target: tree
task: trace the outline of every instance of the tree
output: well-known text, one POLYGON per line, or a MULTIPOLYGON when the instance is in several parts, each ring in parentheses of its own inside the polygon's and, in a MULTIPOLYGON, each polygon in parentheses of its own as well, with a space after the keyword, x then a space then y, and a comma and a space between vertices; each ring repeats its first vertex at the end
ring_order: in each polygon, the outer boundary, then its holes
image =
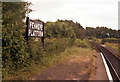
POLYGON ((5 2, 1 5, 3 5, 3 19, 2 19, 3 21, 2 28, 3 26, 2 31, 2 57, 3 63, 2 61, 3 67, 3 76, 8 73, 8 71, 12 70, 12 69, 16 70, 21 68, 23 65, 23 67, 26 66, 26 65, 25 60, 26 62, 27 58, 29 58, 28 54, 26 50, 27 50, 26 45, 25 47, 26 43, 25 40, 23 36, 24 36, 26 27, 24 22, 23 22, 26 16, 26 13, 29 13, 31 10, 28 8, 31 3, 23 2, 13 2, 15 3, 9 2, 5 2))
MULTIPOLYGON (((66 28, 71 27, 72 27, 74 31, 77 38, 83 39, 85 36, 85 31, 83 27, 82 27, 80 23, 76 22, 75 24, 72 20, 57 20, 57 22, 60 22, 66 25, 66 28)), ((65 26, 62 27, 65 28, 65 26)))
POLYGON ((90 27, 86 27, 85 32, 86 30, 86 36, 92 37, 96 37, 95 30, 95 28, 90 27))
POLYGON ((73 28, 66 22, 68 21, 62 21, 62 22, 58 20, 59 21, 53 22, 47 22, 45 25, 45 38, 65 38, 63 37, 68 38, 74 38, 75 36, 75 34, 73 28))
POLYGON ((85 31, 86 29, 86 36, 89 36, 90 38, 90 36, 98 38, 117 38, 118 36, 118 31, 117 30, 113 30, 106 27, 98 27, 94 28, 90 27, 86 27, 85 31))

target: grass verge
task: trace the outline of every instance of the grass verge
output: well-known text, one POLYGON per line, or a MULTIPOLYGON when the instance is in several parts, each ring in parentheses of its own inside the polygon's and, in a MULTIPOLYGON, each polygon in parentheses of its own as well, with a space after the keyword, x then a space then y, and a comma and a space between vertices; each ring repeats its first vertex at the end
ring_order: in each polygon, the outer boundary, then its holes
POLYGON ((83 67, 82 72, 80 73, 85 73, 85 74, 89 73, 90 75, 89 80, 94 80, 95 68, 95 61, 96 61, 94 56, 96 55, 95 51, 91 50, 91 49, 76 47, 72 47, 70 48, 66 48, 66 50, 65 51, 61 53, 61 55, 54 54, 51 56, 44 57, 42 62, 44 62, 44 64, 39 63, 41 62, 35 63, 33 63, 32 66, 30 66, 28 71, 23 72, 23 71, 14 72, 14 74, 10 76, 6 76, 3 80, 26 80, 34 78, 34 76, 37 76, 39 74, 45 69, 49 67, 54 66, 57 64, 64 62, 71 59, 71 62, 72 60, 71 56, 72 57, 81 58, 77 60, 76 61, 82 64, 84 62, 85 65, 87 65, 89 62, 89 66, 88 64, 87 68, 83 68, 86 66, 83 65, 82 65, 83 67))
POLYGON ((62 54, 66 54, 66 56, 69 55, 68 59, 71 61, 77 62, 82 66, 81 69, 81 70, 80 74, 83 75, 88 75, 89 74, 90 75, 88 80, 94 80, 95 74, 96 59, 95 55, 96 57, 96 51, 92 50, 88 48, 84 48, 74 47, 72 48, 65 49, 67 50, 62 54), (70 59, 71 57, 71 60, 70 59))
POLYGON ((119 45, 116 43, 110 43, 106 42, 105 45, 114 49, 118 51, 118 49, 119 45))

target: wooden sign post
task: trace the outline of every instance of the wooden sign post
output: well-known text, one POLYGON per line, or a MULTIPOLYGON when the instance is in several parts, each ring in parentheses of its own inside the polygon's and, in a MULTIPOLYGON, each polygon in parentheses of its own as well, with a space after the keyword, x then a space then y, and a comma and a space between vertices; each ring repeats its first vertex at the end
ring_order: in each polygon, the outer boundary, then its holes
POLYGON ((28 18, 30 17, 27 17, 26 24, 27 28, 26 26, 26 40, 30 39, 28 38, 30 37, 41 38, 42 40, 43 48, 44 46, 44 22, 32 20, 28 18))

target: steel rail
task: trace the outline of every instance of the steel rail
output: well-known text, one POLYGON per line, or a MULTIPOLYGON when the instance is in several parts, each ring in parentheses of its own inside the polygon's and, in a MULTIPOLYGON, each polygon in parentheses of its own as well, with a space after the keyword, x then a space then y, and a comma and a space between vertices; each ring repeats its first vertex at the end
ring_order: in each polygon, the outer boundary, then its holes
POLYGON ((106 59, 112 68, 116 75, 119 81, 120 81, 120 78, 118 74, 110 61, 107 57, 102 50, 101 51, 104 55, 106 59))
MULTIPOLYGON (((116 70, 115 65, 113 65, 113 63, 110 61, 110 57, 107 57, 108 55, 113 55, 111 56, 112 57, 114 56, 115 57, 116 61, 118 60, 118 62, 117 63, 119 64, 120 62, 119 61, 120 61, 120 58, 118 57, 116 55, 107 49, 105 47, 101 46, 102 45, 96 44, 96 43, 90 42, 94 45, 99 49, 99 51, 102 52, 107 62, 108 65, 109 65, 109 68, 111 68, 111 71, 115 73, 113 73, 114 76, 113 77, 114 77, 113 80, 115 80, 117 82, 117 81, 120 81, 120 74, 119 73, 120 68, 118 69, 118 71, 116 70), (118 63, 119 62, 119 63, 118 63), (116 76, 116 77, 115 77, 116 76)), ((114 59, 114 58, 113 58, 114 59)), ((112 60, 112 59, 111 59, 112 60)), ((116 63, 116 62, 115 63, 116 63)))
MULTIPOLYGON (((120 59, 120 57, 116 55, 116 54, 104 47, 104 48, 110 52, 112 54, 119 59, 120 59)), ((102 45, 102 47, 103 47, 103 46, 102 45)))

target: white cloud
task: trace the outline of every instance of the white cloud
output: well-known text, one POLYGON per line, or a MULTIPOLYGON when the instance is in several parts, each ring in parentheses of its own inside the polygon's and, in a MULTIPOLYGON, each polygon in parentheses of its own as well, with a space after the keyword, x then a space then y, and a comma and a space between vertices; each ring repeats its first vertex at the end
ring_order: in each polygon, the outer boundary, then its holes
POLYGON ((34 4, 29 8, 31 8, 36 11, 31 12, 29 15, 31 19, 38 19, 38 18, 46 22, 47 21, 56 21, 58 19, 69 19, 67 20, 71 19, 80 23, 83 27, 90 26, 94 27, 99 26, 105 26, 109 27, 113 29, 117 29, 118 27, 118 1, 120 0, 28 0, 30 1, 34 4))

